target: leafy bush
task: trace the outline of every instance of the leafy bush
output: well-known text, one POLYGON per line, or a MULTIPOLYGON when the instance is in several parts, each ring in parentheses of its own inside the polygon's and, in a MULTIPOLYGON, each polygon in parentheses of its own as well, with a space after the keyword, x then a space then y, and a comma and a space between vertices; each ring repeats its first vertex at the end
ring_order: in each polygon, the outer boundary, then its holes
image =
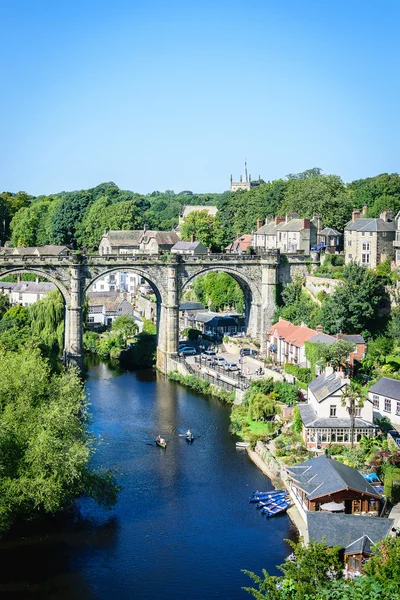
POLYGON ((298 379, 303 382, 308 383, 312 380, 312 374, 310 368, 304 368, 294 364, 284 364, 284 370, 285 372, 292 375, 298 379))
POLYGON ((274 386, 274 390, 279 396, 279 401, 283 403, 289 405, 293 405, 297 403, 298 397, 297 387, 290 384, 286 382, 275 382, 274 386))

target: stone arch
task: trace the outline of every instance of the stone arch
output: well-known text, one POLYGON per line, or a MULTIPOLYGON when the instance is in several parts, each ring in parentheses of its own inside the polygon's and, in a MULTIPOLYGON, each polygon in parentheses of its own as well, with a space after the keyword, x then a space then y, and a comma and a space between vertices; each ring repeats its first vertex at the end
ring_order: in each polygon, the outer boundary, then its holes
POLYGON ((243 293, 244 299, 244 315, 246 328, 251 337, 257 338, 258 332, 258 322, 259 318, 258 314, 262 303, 261 289, 257 284, 255 277, 254 279, 245 274, 240 270, 228 265, 210 266, 203 266, 197 269, 193 273, 188 270, 187 277, 183 278, 179 295, 179 303, 185 289, 197 278, 212 272, 226 273, 232 277, 239 285, 243 293))
POLYGON ((66 287, 60 280, 49 273, 45 270, 37 269, 39 268, 23 267, 10 267, 0 271, 0 279, 6 276, 11 274, 24 273, 31 273, 46 279, 55 285, 58 289, 62 295, 64 300, 65 305, 68 305, 70 301, 70 292, 66 287))
POLYGON ((96 269, 95 274, 89 273, 85 274, 87 275, 83 289, 83 297, 85 297, 90 290, 90 287, 99 280, 112 273, 121 272, 135 273, 144 279, 152 288, 156 297, 156 316, 157 338, 157 345, 159 341, 162 315, 162 306, 166 301, 166 297, 167 295, 163 285, 161 283, 154 275, 147 270, 135 265, 125 265, 105 267, 100 269, 96 269))

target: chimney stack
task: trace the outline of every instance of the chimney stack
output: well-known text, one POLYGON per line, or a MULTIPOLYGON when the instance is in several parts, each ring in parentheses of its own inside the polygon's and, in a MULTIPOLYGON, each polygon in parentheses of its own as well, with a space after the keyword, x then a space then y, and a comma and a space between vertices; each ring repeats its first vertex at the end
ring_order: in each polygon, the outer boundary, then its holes
POLYGON ((275 225, 277 225, 283 222, 285 222, 286 218, 282 216, 279 216, 275 217, 275 225))
POLYGON ((263 222, 261 218, 259 217, 257 220, 257 230, 261 228, 263 226, 263 222))
POLYGON ((316 326, 316 329, 317 333, 323 333, 323 329, 322 324, 320 324, 316 326))
POLYGON ((354 222, 360 218, 360 210, 358 209, 353 209, 352 216, 352 221, 354 222))
POLYGON ((342 340, 343 338, 343 334, 341 330, 340 331, 336 336, 337 340, 342 340))
POLYGON ((386 222, 393 220, 393 211, 386 209, 388 210, 384 210, 380 215, 380 219, 381 219, 386 222))
POLYGON ((196 241, 195 236, 196 235, 192 233, 191 236, 191 243, 194 243, 196 241))
POLYGON ((362 216, 365 217, 367 213, 367 207, 368 209, 367 205, 364 205, 362 208, 362 216))

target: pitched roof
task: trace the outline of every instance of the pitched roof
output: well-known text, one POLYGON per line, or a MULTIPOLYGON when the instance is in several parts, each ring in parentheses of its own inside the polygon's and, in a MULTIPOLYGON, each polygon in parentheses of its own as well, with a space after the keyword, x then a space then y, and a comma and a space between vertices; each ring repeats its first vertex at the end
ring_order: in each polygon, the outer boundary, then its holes
POLYGON ((258 235, 260 234, 265 235, 276 235, 276 226, 274 221, 272 221, 272 222, 265 224, 259 229, 254 233, 258 235))
POLYGON ((366 554, 371 542, 375 543, 381 540, 389 534, 394 523, 393 519, 380 518, 376 517, 323 512, 307 512, 307 523, 309 539, 313 539, 319 542, 324 538, 327 545, 332 546, 338 545, 345 549, 345 553, 358 553, 362 548, 366 554), (367 538, 371 541, 369 544, 362 538, 367 538))
POLYGON ((320 375, 310 382, 308 388, 313 394, 317 401, 320 402, 345 386, 349 383, 349 380, 344 379, 337 377, 335 373, 330 374, 332 375, 320 375))
POLYGON ((325 236, 342 236, 342 233, 330 227, 326 227, 319 232, 318 231, 318 235, 325 236))
POLYGON ((400 381, 386 377, 382 377, 379 381, 374 384, 370 389, 369 387, 369 392, 376 394, 383 395, 391 399, 400 400, 400 381))
POLYGON ((286 470, 296 485, 298 475, 305 475, 307 480, 304 484, 303 481, 297 483, 297 487, 306 492, 307 498, 311 500, 330 495, 345 489, 351 489, 380 499, 381 497, 376 491, 364 478, 357 470, 335 460, 325 455, 308 460, 296 466, 290 467, 286 467, 286 470))
POLYGON ((286 223, 280 223, 280 224, 276 226, 276 230, 279 231, 294 231, 296 232, 301 231, 305 229, 309 229, 311 227, 305 227, 304 224, 304 219, 303 219, 293 218, 295 219, 291 219, 286 223))
POLYGON ((362 335, 356 334, 346 335, 348 334, 341 334, 341 338, 339 338, 349 342, 357 344, 365 344, 365 341, 362 335))
POLYGON ((228 245, 225 249, 228 250, 236 250, 240 247, 244 252, 251 243, 251 238, 252 238, 251 234, 246 234, 241 236, 240 236, 232 243, 228 245))
POLYGON ((42 282, 36 283, 38 282, 21 281, 16 284, 13 291, 19 293, 32 293, 36 294, 41 293, 47 293, 57 288, 53 283, 47 282, 42 282))
POLYGON ((69 252, 69 250, 67 246, 61 245, 47 245, 43 246, 38 246, 37 249, 40 255, 56 255, 64 253, 69 252))
POLYGON ((396 231, 396 221, 391 221, 387 222, 382 219, 378 218, 360 218, 355 221, 351 221, 345 225, 345 231, 360 231, 373 232, 396 231))
POLYGON ((310 329, 305 325, 301 325, 296 327, 290 331, 285 339, 285 341, 289 343, 294 345, 299 348, 303 346, 306 340, 307 341, 317 333, 316 330, 310 329))
POLYGON ((189 214, 194 211, 200 211, 205 210, 210 214, 214 216, 215 216, 219 209, 215 206, 205 205, 187 205, 182 208, 181 215, 180 213, 181 218, 184 218, 189 214))
POLYGON ((105 233, 102 238, 107 238, 111 246, 133 246, 137 247, 143 233, 143 230, 112 230, 105 233))
POLYGON ((4 247, 0 247, 0 254, 4 254, 9 255, 13 253, 14 248, 4 247))
POLYGON ((172 248, 172 250, 194 250, 200 246, 205 247, 201 244, 202 243, 197 241, 193 242, 185 241, 178 241, 172 248))
POLYGON ((337 339, 334 337, 329 335, 322 332, 317 332, 313 337, 309 338, 308 342, 317 343, 323 343, 329 346, 337 342, 337 339))
POLYGON ((14 247, 13 250, 12 254, 15 255, 30 255, 39 254, 37 248, 35 247, 14 247))
POLYGON ((284 319, 280 319, 278 322, 271 326, 272 327, 268 330, 267 334, 272 335, 276 332, 279 338, 280 337, 284 337, 289 334, 289 332, 295 328, 297 327, 291 323, 291 322, 284 319))
POLYGON ((151 239, 155 239, 159 246, 173 246, 180 241, 179 236, 173 231, 157 231, 147 230, 144 232, 142 232, 142 236, 139 243, 149 243, 151 239))
MULTIPOLYGON (((303 423, 306 428, 350 428, 351 424, 350 418, 339 418, 319 417, 311 404, 301 404, 301 403, 296 406, 299 410, 303 423)), ((355 420, 355 429, 362 428, 372 428, 376 429, 376 425, 358 417, 355 420)))

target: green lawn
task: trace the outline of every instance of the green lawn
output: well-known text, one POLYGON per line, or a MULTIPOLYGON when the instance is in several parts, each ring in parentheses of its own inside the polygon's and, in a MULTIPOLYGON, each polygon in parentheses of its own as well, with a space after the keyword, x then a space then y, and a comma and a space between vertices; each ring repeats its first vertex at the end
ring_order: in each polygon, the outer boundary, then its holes
POLYGON ((256 421, 252 421, 248 424, 252 434, 259 435, 266 435, 264 436, 270 435, 270 433, 268 429, 268 426, 266 422, 256 421))

